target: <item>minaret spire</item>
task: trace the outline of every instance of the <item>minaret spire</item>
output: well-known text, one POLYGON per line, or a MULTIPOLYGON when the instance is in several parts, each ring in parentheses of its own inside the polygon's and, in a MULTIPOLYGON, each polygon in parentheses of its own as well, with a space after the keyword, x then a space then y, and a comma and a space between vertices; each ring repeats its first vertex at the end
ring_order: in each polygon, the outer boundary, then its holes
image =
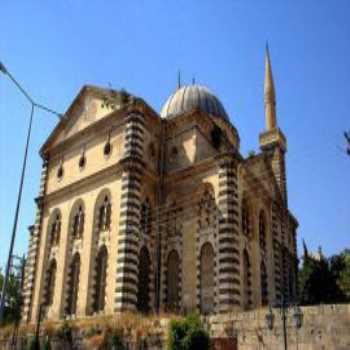
POLYGON ((276 99, 274 83, 271 63, 268 44, 266 44, 265 61, 265 71, 264 94, 265 113, 266 123, 266 129, 269 130, 275 129, 277 127, 276 112, 276 99))

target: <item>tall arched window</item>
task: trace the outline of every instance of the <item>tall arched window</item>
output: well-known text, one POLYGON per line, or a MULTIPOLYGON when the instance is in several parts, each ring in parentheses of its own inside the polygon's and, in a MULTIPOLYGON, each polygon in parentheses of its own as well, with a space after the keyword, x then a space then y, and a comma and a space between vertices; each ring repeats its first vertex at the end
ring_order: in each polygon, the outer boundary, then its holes
POLYGON ((79 286, 80 268, 80 257, 79 253, 75 253, 72 260, 70 268, 70 272, 68 290, 68 300, 66 313, 69 315, 73 315, 76 314, 76 310, 78 295, 79 286))
POLYGON ((100 249, 96 259, 96 280, 94 298, 93 308, 94 312, 98 312, 104 310, 105 304, 106 277, 107 269, 108 252, 107 251, 106 246, 103 245, 100 249))
POLYGON ((251 308, 252 304, 252 290, 251 271, 251 267, 249 255, 246 249, 245 249, 243 253, 243 285, 244 289, 243 294, 244 292, 243 298, 244 302, 243 305, 245 309, 247 309, 251 308))
POLYGON ((99 230, 107 230, 110 228, 111 220, 111 205, 110 200, 108 196, 105 196, 104 200, 99 209, 98 226, 99 230))
POLYGON ((49 267, 47 273, 47 282, 45 294, 45 305, 50 306, 48 305, 52 305, 54 296, 55 286, 56 274, 57 268, 57 264, 55 259, 54 259, 50 262, 49 267))
POLYGON ((200 199, 199 204, 199 224, 201 229, 205 229, 212 228, 215 223, 216 217, 216 207, 215 202, 214 195, 213 191, 207 188, 206 188, 200 199))
POLYGON ((57 214, 51 226, 50 233, 50 239, 49 237, 50 245, 53 246, 58 245, 60 240, 61 226, 61 219, 60 214, 57 214))
POLYGON ((167 309, 170 311, 178 311, 179 305, 179 286, 180 264, 180 260, 177 252, 173 249, 168 256, 167 265, 167 309))
POLYGON ((150 260, 149 253, 146 247, 142 247, 139 258, 138 281, 137 305, 137 310, 144 313, 148 313, 150 310, 150 297, 149 293, 150 279, 150 265, 151 261, 150 260))
POLYGON ((263 306, 267 305, 268 303, 268 278, 266 266, 264 262, 262 260, 260 268, 261 284, 261 302, 263 306))
POLYGON ((202 314, 208 314, 214 311, 214 289, 215 285, 214 276, 214 251, 212 246, 210 243, 206 243, 201 247, 200 260, 200 307, 202 314))
POLYGON ((72 229, 72 235, 73 239, 78 239, 82 238, 84 229, 84 212, 82 206, 79 206, 79 207, 76 213, 73 218, 72 229))
POLYGON ((244 235, 248 237, 250 234, 250 216, 249 207, 246 199, 245 197, 242 201, 241 215, 242 231, 244 235))
POLYGON ((140 218, 141 230, 142 234, 149 236, 151 232, 151 209, 149 200, 148 198, 142 203, 141 208, 141 220, 140 218))
POLYGON ((259 241, 260 247, 263 252, 266 252, 266 219, 265 214, 262 210, 259 215, 259 241))
POLYGON ((177 237, 181 235, 181 227, 182 229, 181 220, 182 208, 177 205, 176 200, 173 199, 168 202, 166 210, 166 218, 164 221, 167 223, 165 224, 167 235, 170 239, 171 238, 177 237))

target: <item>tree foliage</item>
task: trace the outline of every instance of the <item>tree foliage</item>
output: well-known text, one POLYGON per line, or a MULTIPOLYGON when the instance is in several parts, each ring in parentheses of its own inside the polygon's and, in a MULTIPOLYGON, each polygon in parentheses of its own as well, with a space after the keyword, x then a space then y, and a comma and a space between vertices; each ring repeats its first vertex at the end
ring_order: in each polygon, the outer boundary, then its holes
POLYGON ((299 282, 300 300, 303 305, 310 305, 324 303, 335 303, 350 302, 350 250, 345 250, 339 254, 333 256, 327 259, 321 252, 317 257, 310 255, 305 247, 304 249, 303 262, 299 274, 299 282))
POLYGON ((192 314, 187 316, 184 320, 172 320, 170 326, 168 341, 168 350, 191 350, 200 349, 204 350, 209 349, 210 342, 209 341, 209 336, 203 327, 200 319, 197 314, 192 314))
MULTIPOLYGON (((3 323, 5 324, 19 322, 21 315, 21 306, 22 300, 21 287, 21 283, 18 277, 13 274, 10 274, 7 286, 7 290, 5 303, 4 318, 3 323)), ((4 277, 2 271, 0 271, 0 291, 2 288, 4 277)))

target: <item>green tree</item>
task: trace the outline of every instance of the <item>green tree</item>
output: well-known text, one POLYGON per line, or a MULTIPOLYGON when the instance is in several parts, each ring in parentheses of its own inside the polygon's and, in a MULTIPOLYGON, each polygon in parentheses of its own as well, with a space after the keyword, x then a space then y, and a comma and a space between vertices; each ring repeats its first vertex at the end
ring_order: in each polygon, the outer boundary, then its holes
POLYGON ((205 350, 209 349, 210 343, 209 336, 203 327, 198 314, 192 314, 187 316, 184 320, 172 320, 170 324, 169 334, 168 341, 168 350, 194 350, 198 349, 205 350))
POLYGON ((342 294, 343 300, 341 300, 345 302, 350 300, 350 249, 344 249, 340 254, 332 256, 330 259, 331 269, 333 275, 342 294))
POLYGON ((350 250, 344 250, 341 254, 335 255, 328 259, 324 257, 320 249, 319 253, 317 257, 310 255, 304 242, 304 249, 303 262, 299 272, 299 297, 302 304, 307 305, 326 303, 338 303, 350 301, 350 250))
MULTIPOLYGON (((5 303, 4 318, 3 323, 5 324, 10 323, 19 322, 21 315, 21 307, 22 299, 21 286, 21 282, 19 278, 13 274, 10 274, 7 286, 6 300, 5 303)), ((4 277, 2 271, 0 271, 0 291, 3 285, 4 277)))

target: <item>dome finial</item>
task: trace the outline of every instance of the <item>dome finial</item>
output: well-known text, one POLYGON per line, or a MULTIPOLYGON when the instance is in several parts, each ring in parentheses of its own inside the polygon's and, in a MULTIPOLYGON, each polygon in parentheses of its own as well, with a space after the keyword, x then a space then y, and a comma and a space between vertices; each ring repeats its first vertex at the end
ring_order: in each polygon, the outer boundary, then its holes
POLYGON ((181 87, 181 72, 182 71, 178 70, 178 74, 177 85, 177 89, 180 89, 181 87))
POLYGON ((196 82, 195 75, 192 77, 192 85, 195 85, 196 82))

